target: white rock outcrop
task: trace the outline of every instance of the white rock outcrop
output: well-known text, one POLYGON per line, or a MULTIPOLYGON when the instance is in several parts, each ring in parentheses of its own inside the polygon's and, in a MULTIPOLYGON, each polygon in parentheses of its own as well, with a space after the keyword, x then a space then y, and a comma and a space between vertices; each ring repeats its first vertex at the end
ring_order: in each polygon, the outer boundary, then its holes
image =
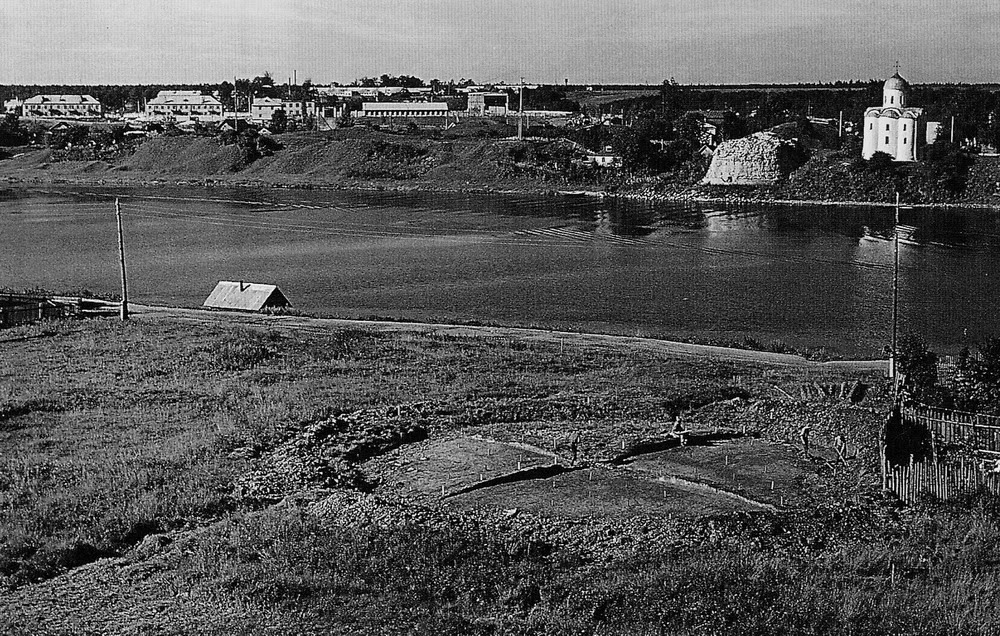
POLYGON ((771 132, 758 132, 749 136, 721 143, 716 149, 709 168, 701 183, 705 185, 771 185, 786 177, 788 173, 802 163, 804 152, 797 140, 784 139, 771 132))

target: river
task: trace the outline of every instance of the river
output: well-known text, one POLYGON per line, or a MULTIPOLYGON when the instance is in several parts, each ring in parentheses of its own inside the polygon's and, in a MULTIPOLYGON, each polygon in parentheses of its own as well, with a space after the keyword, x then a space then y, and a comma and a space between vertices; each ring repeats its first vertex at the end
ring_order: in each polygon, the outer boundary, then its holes
MULTIPOLYGON (((890 339, 893 260, 891 208, 754 205, 727 206, 528 196, 171 187, 143 188, 75 188, 19 190, 0 199, 0 286, 117 293, 119 286, 113 197, 122 199, 131 298, 136 302, 198 307, 219 279, 276 283, 300 311, 321 315, 480 322, 723 342, 750 337, 763 342, 779 341, 798 348, 825 347, 846 357, 876 357, 890 339)), ((985 210, 902 210, 900 222, 909 226, 900 249, 899 290, 900 332, 917 332, 942 353, 1000 332, 1000 317, 992 304, 1000 295, 1000 231, 996 214, 985 210)))

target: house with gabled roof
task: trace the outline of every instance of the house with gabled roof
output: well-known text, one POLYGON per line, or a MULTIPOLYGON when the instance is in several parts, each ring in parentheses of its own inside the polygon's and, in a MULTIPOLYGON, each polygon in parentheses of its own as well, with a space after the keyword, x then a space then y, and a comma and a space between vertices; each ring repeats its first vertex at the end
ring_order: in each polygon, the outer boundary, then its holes
POLYGON ((276 285, 255 283, 249 283, 242 281, 220 281, 202 305, 207 308, 247 311, 264 311, 270 309, 290 308, 291 304, 287 298, 276 285))
POLYGON ((211 95, 205 95, 198 91, 176 91, 168 90, 159 92, 157 96, 146 103, 145 111, 146 115, 182 121, 192 119, 207 121, 217 121, 223 118, 223 107, 220 101, 211 95))
POLYGON ((103 116, 103 107, 98 100, 89 95, 60 95, 37 95, 23 101, 22 108, 23 116, 30 117, 63 118, 99 118, 103 116))

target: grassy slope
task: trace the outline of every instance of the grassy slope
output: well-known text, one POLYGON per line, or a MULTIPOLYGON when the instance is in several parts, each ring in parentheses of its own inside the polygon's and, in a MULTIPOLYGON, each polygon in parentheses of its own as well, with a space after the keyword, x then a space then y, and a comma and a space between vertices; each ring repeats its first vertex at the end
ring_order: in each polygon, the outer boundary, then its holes
MULTIPOLYGON (((801 421, 813 421, 820 445, 845 428, 852 442, 869 448, 878 422, 871 407, 781 399, 771 387, 842 381, 841 372, 663 357, 641 352, 467 337, 337 331, 326 333, 276 333, 160 320, 123 325, 109 321, 74 322, 3 332, 0 381, 0 574, 10 590, 0 596, 0 630, 7 632, 203 633, 388 633, 413 630, 422 633, 811 633, 873 632, 950 633, 996 626, 1000 529, 993 512, 932 511, 903 516, 869 498, 871 454, 849 472, 819 469, 807 485, 814 497, 795 514, 736 515, 710 520, 616 519, 575 524, 499 515, 448 513, 335 488, 270 506, 283 492, 257 498, 239 487, 285 439, 345 411, 356 424, 335 447, 381 435, 396 406, 420 403, 421 421, 432 438, 457 429, 499 436, 527 427, 545 447, 586 421, 590 455, 610 454, 623 435, 641 439, 676 405, 699 404, 739 394, 747 397, 702 411, 692 426, 741 425, 772 439, 790 439, 801 421), (124 555, 118 559, 82 565, 101 555, 124 555)), ((304 476, 314 487, 332 482, 318 473, 304 476)))
MULTIPOLYGON (((430 139, 420 135, 399 135, 361 129, 346 129, 324 133, 291 133, 274 137, 284 146, 272 155, 247 163, 243 152, 234 146, 221 146, 214 138, 185 136, 153 138, 145 141, 134 154, 113 165, 104 162, 62 161, 53 163, 51 150, 29 150, 21 157, 0 161, 0 175, 15 181, 48 181, 130 183, 157 181, 196 181, 211 180, 245 184, 381 188, 409 188, 459 190, 468 189, 549 191, 568 185, 537 162, 528 165, 519 159, 518 147, 528 148, 528 144, 496 141, 473 133, 447 132, 440 138, 430 139)), ((543 144, 542 154, 565 155, 568 150, 558 144, 543 144)))

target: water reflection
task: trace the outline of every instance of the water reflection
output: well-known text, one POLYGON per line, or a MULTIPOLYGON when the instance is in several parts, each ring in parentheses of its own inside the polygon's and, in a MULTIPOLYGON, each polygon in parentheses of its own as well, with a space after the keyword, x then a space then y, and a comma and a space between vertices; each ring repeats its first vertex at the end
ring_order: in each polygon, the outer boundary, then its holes
MULTIPOLYGON (((362 317, 375 314, 414 319, 473 319, 622 333, 724 340, 750 336, 802 346, 831 346, 849 355, 877 355, 888 339, 894 211, 890 208, 833 206, 814 207, 637 202, 599 199, 398 192, 350 192, 165 187, 35 191, 0 200, 5 249, 0 254, 0 279, 8 286, 39 286, 60 290, 82 287, 113 293, 117 288, 112 197, 122 197, 137 301, 198 306, 219 279, 275 282, 305 311, 362 317)), ((918 329, 932 342, 947 347, 959 342, 966 327, 971 337, 1000 332, 1000 321, 989 300, 1000 295, 997 218, 989 211, 904 209, 901 222, 914 228, 900 255, 902 329, 918 329)))

